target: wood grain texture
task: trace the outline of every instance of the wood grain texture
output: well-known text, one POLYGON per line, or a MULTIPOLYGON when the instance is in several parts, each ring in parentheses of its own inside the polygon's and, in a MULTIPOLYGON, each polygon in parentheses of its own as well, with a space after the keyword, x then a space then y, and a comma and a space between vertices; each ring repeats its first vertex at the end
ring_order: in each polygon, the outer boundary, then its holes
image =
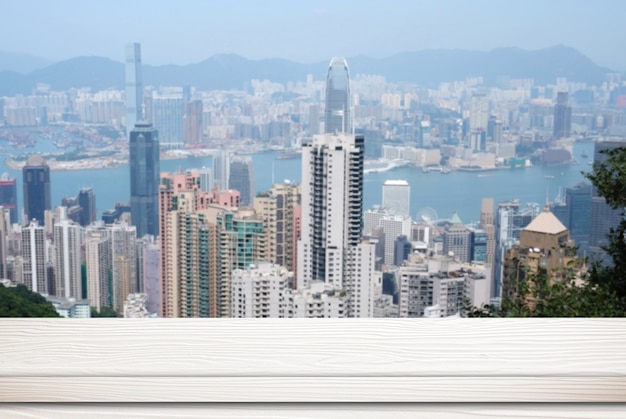
POLYGON ((412 319, 407 320, 373 319, 276 319, 272 320, 198 319, 0 319, 0 402, 40 401, 146 402, 155 401, 184 402, 324 402, 498 401, 503 402, 541 401, 564 402, 577 401, 626 402, 626 321, 619 319, 412 319))
POLYGON ((622 419, 626 416, 626 404, 551 404, 547 403, 533 404, 490 404, 474 403, 470 404, 456 403, 443 404, 371 403, 364 404, 336 403, 297 404, 289 403, 203 404, 156 403, 152 404, 91 404, 73 403, 67 404, 0 404, 0 417, 7 419, 21 418, 36 419, 42 418, 51 419, 118 418, 123 417, 128 419, 143 418, 233 418, 312 419, 316 418, 333 419, 365 418, 396 419, 493 419, 497 418, 518 419, 545 418, 560 419, 587 419, 591 418, 622 419))

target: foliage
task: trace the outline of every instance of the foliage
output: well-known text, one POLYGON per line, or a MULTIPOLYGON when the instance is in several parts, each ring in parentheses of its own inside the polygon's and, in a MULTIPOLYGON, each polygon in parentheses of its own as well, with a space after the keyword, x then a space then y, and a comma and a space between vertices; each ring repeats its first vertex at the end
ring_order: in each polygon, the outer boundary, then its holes
POLYGON ((107 318, 118 317, 118 313, 112 308, 108 307, 101 307, 101 310, 99 311, 94 307, 92 305, 91 310, 91 316, 92 318, 96 317, 107 318))
POLYGON ((0 283, 0 317, 60 317, 53 305, 49 302, 41 295, 31 291, 24 285, 20 284, 15 287, 6 287, 0 283))
POLYGON ((544 271, 530 273, 526 272, 519 281, 518 291, 514 297, 504 297, 500 308, 486 304, 481 307, 474 307, 467 302, 463 305, 462 314, 468 317, 626 317, 626 218, 624 212, 626 205, 626 146, 617 149, 600 151, 608 156, 605 162, 595 162, 593 173, 583 173, 613 209, 622 209, 622 219, 618 226, 608 233, 609 244, 603 248, 612 261, 608 265, 598 261, 592 261, 588 272, 577 279, 571 276, 559 282, 549 281, 548 273, 544 271))

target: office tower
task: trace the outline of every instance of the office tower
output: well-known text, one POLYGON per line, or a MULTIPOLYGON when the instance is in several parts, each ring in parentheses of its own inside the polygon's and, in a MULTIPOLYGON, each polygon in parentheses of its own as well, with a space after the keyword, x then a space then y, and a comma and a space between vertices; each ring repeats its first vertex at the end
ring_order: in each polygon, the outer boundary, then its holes
POLYGON ((486 95, 477 93, 472 95, 470 102, 469 132, 483 131, 487 132, 489 115, 489 100, 486 95))
POLYGON ((10 230, 11 223, 10 216, 10 210, 0 205, 0 273, 1 279, 8 278, 8 268, 7 264, 8 250, 8 243, 7 236, 10 230))
POLYGON ((220 190, 224 191, 229 189, 230 160, 230 153, 225 150, 217 150, 213 155, 213 180, 217 186, 218 185, 220 190))
POLYGON ((34 154, 28 160, 22 170, 23 176, 23 189, 24 209, 25 219, 21 221, 27 226, 31 220, 36 219, 42 226, 44 223, 44 212, 51 209, 50 174, 50 170, 44 159, 40 155, 34 154))
POLYGON ((373 314, 373 297, 370 292, 374 267, 375 250, 372 244, 361 241, 362 227, 362 212, 364 136, 344 134, 326 134, 313 137, 311 142, 303 146, 302 159, 302 210, 301 235, 298 244, 297 289, 309 288, 313 281, 322 281, 337 288, 344 288, 349 296, 348 317, 367 317, 373 314))
POLYGON ((470 261, 473 263, 478 263, 487 264, 488 254, 488 235, 485 231, 479 230, 471 230, 471 248, 470 261))
POLYGON ((504 262, 503 277, 503 296, 514 297, 517 292, 517 284, 527 275, 541 271, 546 273, 550 283, 563 281, 572 270, 568 263, 576 258, 575 246, 570 240, 569 230, 550 212, 549 205, 546 205, 543 211, 529 224, 521 230, 519 245, 513 247, 507 251, 504 262))
POLYGON ((181 97, 158 97, 153 97, 152 107, 154 126, 159 133, 159 140, 162 145, 170 147, 180 147, 184 144, 183 139, 184 134, 183 123, 185 108, 185 103, 181 97))
POLYGON ((263 226, 266 236, 267 261, 284 267, 290 271, 294 272, 296 252, 293 245, 297 240, 294 211, 301 200, 301 186, 290 183, 283 184, 274 184, 269 192, 258 194, 254 199, 254 209, 263 221, 263 226))
POLYGON ((500 298, 502 289, 501 285, 504 259, 506 253, 510 248, 519 243, 520 235, 521 230, 529 224, 539 213, 539 207, 534 204, 530 204, 525 207, 521 208, 518 200, 499 203, 495 221, 496 239, 496 246, 495 259, 493 273, 493 282, 492 289, 494 293, 493 297, 500 298))
POLYGON ((308 128, 308 134, 311 136, 320 134, 320 106, 316 104, 309 105, 308 128))
POLYGON ((254 170, 253 161, 250 156, 236 156, 230 161, 229 189, 239 190, 240 194, 240 202, 242 206, 251 206, 256 192, 256 182, 254 170))
POLYGON ((589 255, 589 239, 591 227, 592 213, 592 186, 588 183, 584 182, 566 189, 565 195, 568 218, 566 226, 570 232, 570 237, 578 248, 578 254, 580 258, 589 255))
POLYGON ((392 214, 404 216, 410 216, 409 209, 410 211, 410 186, 406 180, 386 180, 383 185, 382 196, 382 206, 392 214))
POLYGON ((203 126, 203 104, 201 100, 194 100, 185 104, 184 126, 184 141, 186 146, 197 146, 202 144, 203 126))
POLYGON ((107 231, 103 228, 93 226, 87 229, 85 236, 85 259, 87 278, 87 297, 90 301, 92 306, 100 311, 102 307, 113 307, 114 298, 112 276, 112 271, 111 242, 107 231))
POLYGON ((325 133, 344 133, 351 134, 353 131, 353 127, 349 72, 346 60, 343 58, 336 57, 331 60, 328 71, 326 85, 325 108, 325 133))
POLYGON ((471 131, 469 134, 469 149, 475 152, 481 152, 486 151, 486 131, 471 131))
POLYGON ((135 124, 143 119, 143 108, 142 110, 143 98, 142 65, 141 56, 141 47, 139 43, 131 43, 126 46, 126 61, 125 68, 126 74, 125 78, 126 82, 126 130, 128 136, 132 130, 135 126, 135 124))
POLYGON ((129 160, 131 184, 130 192, 131 198, 131 221, 137 228, 137 236, 142 237, 148 233, 155 236, 159 234, 159 225, 158 200, 160 173, 159 134, 150 123, 138 122, 130 134, 130 156, 129 160))
POLYGON ((471 235, 471 231, 464 225, 456 212, 455 212, 448 225, 443 232, 443 249, 444 255, 451 256, 462 262, 471 262, 471 250, 472 246, 471 235))
POLYGON ((23 283, 32 291, 40 293, 48 293, 51 291, 47 279, 46 268, 47 262, 46 253, 46 244, 44 226, 39 226, 37 220, 31 220, 30 224, 26 227, 22 228, 22 245, 23 267, 23 283))
POLYGON ((379 222, 379 226, 383 228, 384 236, 384 264, 389 266, 394 265, 395 256, 395 241, 400 236, 406 236, 410 235, 411 227, 411 218, 407 216, 397 215, 384 215, 379 222))
POLYGON ((90 224, 96 220, 96 198, 92 188, 81 188, 77 198, 78 204, 82 210, 80 216, 80 226, 86 226, 90 224))
POLYGON ((394 258, 393 265, 398 266, 402 265, 403 262, 407 259, 411 252, 412 246, 406 235, 400 235, 395 239, 394 244, 394 258))
POLYGON ((204 192, 208 193, 213 189, 215 185, 213 179, 213 174, 211 168, 202 168, 197 170, 200 176, 199 183, 200 181, 200 189, 204 192))
MULTIPOLYGON (((610 263, 610 259, 602 247, 609 245, 608 235, 611 228, 617 228, 623 216, 623 208, 612 209, 606 202, 605 198, 599 195, 597 188, 593 187, 592 193, 591 222, 589 240, 589 252, 592 259, 601 261, 604 265, 610 263)), ((594 159, 594 164, 604 163, 608 156, 603 151, 613 150, 619 148, 626 147, 626 139, 606 139, 595 142, 594 159)))
POLYGON ((73 298, 80 299, 82 295, 81 270, 82 255, 81 250, 81 229, 79 225, 74 223, 67 219, 61 219, 54 224, 54 231, 53 236, 55 251, 54 269, 56 286, 55 293, 56 297, 73 298))
POLYGON ((10 178, 7 173, 3 173, 0 177, 0 206, 4 207, 10 211, 10 223, 13 224, 18 222, 17 195, 17 189, 16 178, 10 178))
POLYGON ((554 116, 553 135, 554 139, 566 138, 570 136, 571 126, 571 119, 572 109, 568 101, 568 92, 558 92, 557 97, 557 102, 554 107, 554 116))

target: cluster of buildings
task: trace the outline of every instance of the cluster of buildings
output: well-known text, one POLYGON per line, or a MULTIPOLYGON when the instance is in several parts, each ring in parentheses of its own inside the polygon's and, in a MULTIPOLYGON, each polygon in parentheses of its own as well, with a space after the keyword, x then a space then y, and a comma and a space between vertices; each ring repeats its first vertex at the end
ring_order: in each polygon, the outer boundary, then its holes
MULTIPOLYGON (((570 139, 575 120, 567 93, 558 91, 552 114, 542 114, 540 98, 554 94, 546 89, 530 88, 523 82, 513 92, 472 92, 467 110, 454 109, 439 120, 424 113, 415 113, 417 100, 425 91, 395 93, 384 91, 384 80, 368 79, 369 91, 363 79, 350 80, 347 63, 342 57, 331 60, 325 85, 323 113, 317 105, 308 106, 309 123, 301 126, 308 136, 302 141, 302 182, 276 184, 268 191, 256 193, 253 161, 224 149, 215 154, 212 168, 165 173, 160 171, 160 149, 205 144, 205 137, 227 139, 229 135, 213 135, 205 123, 204 99, 195 99, 191 89, 147 94, 142 82, 140 45, 132 44, 127 47, 125 113, 130 161, 130 200, 103 214, 103 221, 95 220, 95 195, 90 188, 81 189, 76 197, 67 197, 60 208, 51 209, 49 168, 40 156, 31 156, 23 170, 24 205, 21 225, 17 219, 15 179, 0 177, 0 274, 12 282, 26 284, 31 290, 49 295, 66 316, 80 315, 86 303, 98 310, 109 308, 126 317, 440 317, 460 315, 463 305, 497 304, 502 296, 514 296, 519 279, 530 270, 546 270, 554 281, 560 280, 568 263, 586 252, 598 252, 609 229, 619 221, 618 212, 610 209, 589 185, 567 189, 564 201, 551 205, 522 207, 519 202, 494 203, 490 198, 483 199, 480 222, 467 226, 456 214, 445 220, 425 211, 416 221, 409 214, 411 187, 405 180, 389 180, 384 183, 381 206, 363 209, 363 188, 366 154, 377 149, 387 159, 411 160, 425 167, 439 165, 463 167, 493 163, 527 140, 511 126, 528 123, 537 128, 528 141, 548 143, 542 153, 553 150, 562 139, 570 139), (524 98, 527 91, 539 98, 531 99, 529 113, 492 108, 491 96, 501 93, 506 101, 524 98), (385 105, 360 103, 354 84, 365 94, 382 96, 385 105), (382 134, 381 127, 371 123, 383 108, 390 124, 382 134), (552 129, 544 138, 541 129, 552 129), (412 112, 412 123, 404 120, 412 112)), ((448 86, 427 94, 442 104, 449 103, 455 93, 448 86)), ((623 146, 625 141, 611 140, 597 143, 595 159, 601 159, 600 149, 623 146)), ((252 86, 260 92, 276 93, 277 85, 256 81, 252 86)), ((253 114, 254 107, 241 102, 237 112, 253 114)), ((293 119, 282 135, 294 138, 293 119)), ((248 136, 253 128, 239 127, 248 136)), ((312 79, 302 89, 313 87, 312 79)))

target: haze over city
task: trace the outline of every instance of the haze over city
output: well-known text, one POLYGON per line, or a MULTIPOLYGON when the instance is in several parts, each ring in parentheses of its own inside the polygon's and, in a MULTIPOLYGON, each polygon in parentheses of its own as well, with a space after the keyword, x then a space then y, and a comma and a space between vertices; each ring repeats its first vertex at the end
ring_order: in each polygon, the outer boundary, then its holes
POLYGON ((307 63, 339 56, 365 55, 380 58, 406 51, 443 48, 487 51, 496 48, 512 46, 532 50, 563 44, 577 49, 597 63, 615 70, 626 70, 626 56, 616 53, 625 50, 623 37, 609 35, 620 33, 626 11, 626 3, 620 0, 595 2, 574 0, 499 2, 485 0, 465 1, 460 0, 430 1, 395 0, 389 1, 264 1, 132 1, 83 2, 76 0, 50 2, 34 0, 4 3, 2 24, 0 28, 0 51, 22 53, 44 58, 53 62, 77 56, 103 56, 119 61, 124 58, 118 46, 130 41, 140 42, 144 47, 144 63, 155 65, 168 64, 182 65, 201 61, 215 54, 234 53, 251 59, 282 58, 307 63))

